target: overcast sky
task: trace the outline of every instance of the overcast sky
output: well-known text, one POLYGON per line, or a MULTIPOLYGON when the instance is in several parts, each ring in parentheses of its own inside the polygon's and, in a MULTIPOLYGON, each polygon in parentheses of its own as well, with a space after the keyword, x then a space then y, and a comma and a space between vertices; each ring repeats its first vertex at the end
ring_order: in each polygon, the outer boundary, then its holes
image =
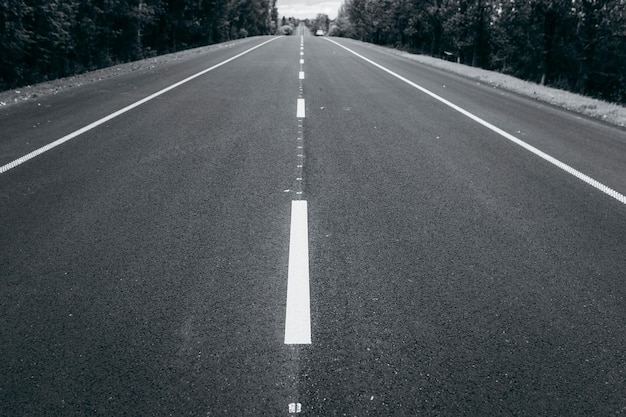
POLYGON ((300 19, 311 18, 315 18, 318 13, 327 14, 332 19, 336 18, 338 10, 342 4, 342 0, 277 0, 276 4, 280 16, 291 17, 295 17, 300 19))

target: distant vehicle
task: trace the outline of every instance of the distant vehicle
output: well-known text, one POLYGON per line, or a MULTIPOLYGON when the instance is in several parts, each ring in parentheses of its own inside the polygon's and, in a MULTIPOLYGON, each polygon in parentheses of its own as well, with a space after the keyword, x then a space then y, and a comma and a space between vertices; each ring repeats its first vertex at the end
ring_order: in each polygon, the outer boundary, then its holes
POLYGON ((320 29, 318 29, 315 34, 315 36, 324 36, 324 31, 320 29))

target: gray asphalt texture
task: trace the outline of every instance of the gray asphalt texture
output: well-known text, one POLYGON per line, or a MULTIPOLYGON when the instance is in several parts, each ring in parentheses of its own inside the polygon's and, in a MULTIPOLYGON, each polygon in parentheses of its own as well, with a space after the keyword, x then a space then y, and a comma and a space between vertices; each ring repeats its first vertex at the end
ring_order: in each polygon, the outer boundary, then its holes
MULTIPOLYGON (((300 36, 282 37, 1 175, 0 183, 0 416, 233 416, 288 415, 288 403, 301 402, 304 416, 617 416, 626 413, 626 206, 322 38, 305 37, 303 95, 305 99, 303 196, 295 195, 298 81, 300 36), (291 201, 300 197, 308 201, 312 328, 312 345, 283 345, 291 201)), ((626 131, 415 63, 350 40, 334 39, 619 191, 626 194, 626 131)), ((0 110, 0 164, 6 163, 144 97, 271 38, 259 37, 141 74, 129 74, 0 110)))

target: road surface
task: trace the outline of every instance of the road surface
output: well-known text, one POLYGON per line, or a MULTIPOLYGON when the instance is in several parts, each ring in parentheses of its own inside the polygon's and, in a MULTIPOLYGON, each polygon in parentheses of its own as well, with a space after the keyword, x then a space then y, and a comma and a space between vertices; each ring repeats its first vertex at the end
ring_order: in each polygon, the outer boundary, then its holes
POLYGON ((0 109, 0 353, 0 416, 273 416, 298 414, 305 416, 616 416, 626 415, 626 138, 626 131, 419 64, 356 41, 313 37, 301 30, 295 36, 252 38, 181 61, 118 77, 0 109), (31 153, 62 138, 55 146, 31 153))

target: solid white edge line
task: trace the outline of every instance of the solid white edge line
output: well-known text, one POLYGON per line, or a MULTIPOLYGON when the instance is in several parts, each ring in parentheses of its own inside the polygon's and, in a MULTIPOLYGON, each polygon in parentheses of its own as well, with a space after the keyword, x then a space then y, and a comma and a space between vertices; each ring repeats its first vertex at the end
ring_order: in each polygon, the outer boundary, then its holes
POLYGON ((155 98, 192 80, 224 65, 254 50, 263 46, 268 43, 277 39, 277 37, 268 40, 211 67, 195 74, 140 100, 117 111, 90 124, 27 154, 7 164, 0 167, 0 173, 3 173, 22 164, 23 163, 58 146, 119 116, 155 98))
POLYGON ((292 200, 291 215, 288 270, 288 278, 284 344, 311 344, 310 296, 309 279, 308 229, 307 201, 303 200, 292 200))
POLYGON ((297 100, 297 104, 296 117, 299 118, 305 118, 305 99, 303 98, 298 98, 297 100))
POLYGON ((503 137, 550 163, 615 199, 621 203, 626 204, 626 196, 592 178, 559 160, 488 122, 438 95, 373 61, 331 39, 325 38, 324 39, 340 47, 398 79, 439 101, 444 104, 503 137))

